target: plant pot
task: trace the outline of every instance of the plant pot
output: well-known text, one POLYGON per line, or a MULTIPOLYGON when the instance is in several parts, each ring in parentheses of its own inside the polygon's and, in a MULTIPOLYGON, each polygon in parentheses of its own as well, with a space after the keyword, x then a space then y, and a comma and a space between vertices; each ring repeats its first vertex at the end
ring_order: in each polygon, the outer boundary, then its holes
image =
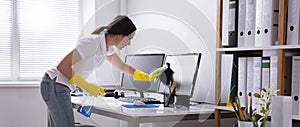
POLYGON ((244 121, 238 121, 238 127, 253 127, 253 123, 252 122, 244 121))
MULTIPOLYGON (((253 124, 253 122, 245 121, 238 121, 238 127, 254 127, 253 124)), ((271 125, 270 121, 267 121, 265 127, 271 127, 271 125)), ((258 122, 258 127, 260 127, 260 124, 262 123, 258 122)))

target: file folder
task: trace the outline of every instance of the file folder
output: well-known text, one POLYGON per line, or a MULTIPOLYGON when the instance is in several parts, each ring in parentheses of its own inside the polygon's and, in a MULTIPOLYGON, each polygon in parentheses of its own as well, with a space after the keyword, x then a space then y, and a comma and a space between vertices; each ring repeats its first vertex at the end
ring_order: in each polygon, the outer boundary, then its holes
POLYGON ((231 75, 232 70, 233 56, 232 54, 222 54, 221 59, 222 60, 221 63, 221 70, 222 68, 221 73, 221 102, 226 102, 228 98, 228 96, 230 92, 231 75))
MULTIPOLYGON (((247 80, 246 78, 247 86, 246 84, 247 89, 246 92, 247 90, 247 95, 250 100, 251 96, 253 99, 253 84, 254 68, 253 70, 254 66, 254 58, 252 57, 248 57, 247 60, 247 80)), ((247 107, 250 107, 250 103, 249 102, 247 107)))
POLYGON ((229 44, 228 40, 229 40, 228 34, 229 35, 228 29, 229 25, 228 26, 229 12, 229 0, 223 0, 222 11, 222 46, 228 46, 229 44))
POLYGON ((255 14, 256 12, 255 20, 256 18, 255 23, 255 46, 263 46, 263 21, 264 23, 263 18, 263 2, 266 0, 257 0, 256 3, 256 10, 255 14))
POLYGON ((287 28, 287 45, 298 45, 300 42, 299 38, 300 32, 299 26, 300 14, 300 1, 298 0, 288 0, 288 11, 287 28))
POLYGON ((241 0, 239 1, 239 5, 238 9, 239 7, 238 18, 238 35, 237 33, 238 39, 238 47, 245 47, 245 26, 246 22, 245 24, 246 20, 246 0, 241 0))
POLYGON ((238 89, 238 55, 239 55, 238 53, 234 53, 233 56, 232 69, 231 76, 230 91, 230 102, 232 102, 236 100, 235 96, 236 97, 237 97, 238 89))
POLYGON ((279 1, 277 0, 257 0, 256 3, 256 25, 255 42, 255 46, 268 46, 275 45, 275 43, 278 39, 277 40, 278 27, 278 23, 279 5, 279 1))
POLYGON ((237 40, 238 24, 238 0, 229 0, 229 28, 228 26, 229 34, 229 43, 228 47, 237 47, 237 40))
POLYGON ((237 39, 238 23, 238 9, 237 7, 238 3, 237 1, 239 0, 224 0, 223 3, 223 19, 222 24, 223 22, 222 40, 222 46, 229 47, 236 47, 237 45, 237 39))
POLYGON ((262 60, 262 88, 269 88, 270 86, 270 57, 263 57, 262 60))
POLYGON ((278 56, 270 56, 270 87, 272 90, 276 90, 278 89, 277 86, 277 78, 278 62, 278 56))
POLYGON ((247 57, 241 57, 239 58, 238 69, 238 96, 240 100, 240 103, 241 107, 246 107, 247 95, 247 57))
POLYGON ((273 24, 272 37, 273 41, 272 39, 272 45, 278 45, 278 36, 279 20, 279 0, 274 0, 273 3, 273 18, 272 16, 273 24))
POLYGON ((291 91, 292 85, 292 56, 286 56, 285 59, 285 65, 284 80, 284 95, 287 95, 292 96, 292 89, 291 91))
POLYGON ((256 12, 255 14, 256 8, 255 9, 256 5, 256 0, 246 0, 246 19, 245 32, 246 30, 245 43, 246 47, 254 47, 255 45, 255 28, 256 12))
POLYGON ((293 56, 292 59, 292 89, 293 105, 292 107, 293 111, 293 115, 300 115, 299 111, 299 107, 300 105, 299 105, 300 89, 300 56, 293 56))
MULTIPOLYGON (((253 71, 254 69, 253 76, 254 74, 253 79, 253 94, 256 93, 260 93, 261 85, 261 65, 262 57, 254 57, 253 60, 253 71)), ((253 97, 253 109, 257 109, 258 107, 257 103, 259 100, 259 98, 253 97)))
MULTIPOLYGON (((269 86, 261 86, 265 88, 268 87, 269 87, 273 90, 277 90, 277 78, 278 62, 278 54, 277 50, 263 50, 263 64, 265 59, 267 63, 269 61, 270 66, 269 67, 269 86)), ((262 85, 264 85, 263 81, 265 80, 263 76, 262 78, 262 85)))
POLYGON ((263 1, 263 5, 262 23, 263 41, 262 45, 264 46, 268 46, 275 45, 278 39, 277 40, 278 32, 278 24, 279 6, 279 0, 260 0, 263 1))

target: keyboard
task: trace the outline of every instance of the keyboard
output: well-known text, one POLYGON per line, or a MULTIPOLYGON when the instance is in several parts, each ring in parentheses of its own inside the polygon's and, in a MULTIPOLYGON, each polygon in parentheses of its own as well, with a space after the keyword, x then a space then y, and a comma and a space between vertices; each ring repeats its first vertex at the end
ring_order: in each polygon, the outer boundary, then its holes
POLYGON ((120 101, 126 102, 131 103, 132 103, 137 100, 144 102, 146 104, 161 104, 161 102, 160 101, 155 99, 156 98, 147 98, 133 97, 121 97, 117 99, 120 101))

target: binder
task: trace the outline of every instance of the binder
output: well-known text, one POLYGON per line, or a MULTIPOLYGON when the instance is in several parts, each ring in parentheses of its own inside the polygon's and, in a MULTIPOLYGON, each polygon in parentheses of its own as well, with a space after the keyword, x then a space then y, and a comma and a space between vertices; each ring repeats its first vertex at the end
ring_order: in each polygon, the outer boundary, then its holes
POLYGON ((270 87, 272 90, 276 90, 278 89, 277 86, 277 78, 278 62, 278 56, 270 56, 270 87))
POLYGON ((263 22, 262 26, 263 28, 262 33, 263 31, 263 40, 264 40, 262 44, 264 46, 268 46, 275 45, 278 39, 277 40, 278 28, 278 24, 279 6, 279 0, 262 0, 263 2, 263 22))
POLYGON ((262 60, 262 88, 269 88, 270 86, 270 57, 263 57, 262 60))
POLYGON ((273 24, 272 35, 272 43, 270 44, 274 45, 278 45, 278 35, 279 21, 278 23, 279 19, 278 21, 279 17, 279 0, 275 0, 271 2, 273 2, 273 10, 272 14, 273 12, 272 19, 273 23, 271 24, 273 24))
POLYGON ((273 19, 277 21, 277 24, 276 22, 273 24, 272 35, 271 34, 272 40, 271 45, 278 45, 279 44, 278 41, 278 25, 279 27, 278 23, 278 19, 279 13, 276 13, 273 18, 273 19))
POLYGON ((237 47, 237 40, 238 24, 238 0, 230 0, 229 3, 229 12, 230 16, 229 14, 230 19, 229 22, 229 43, 228 47, 237 47))
MULTIPOLYGON (((247 60, 247 75, 246 75, 247 77, 246 81, 247 83, 246 88, 247 86, 247 95, 250 100, 250 97, 254 98, 253 97, 253 83, 254 69, 253 70, 254 66, 254 57, 248 57, 247 60)), ((250 103, 249 102, 247 107, 250 107, 250 103)), ((250 111, 249 109, 248 111, 250 111)))
POLYGON ((222 46, 227 47, 236 47, 237 45, 237 39, 238 23, 238 10, 237 6, 238 4, 238 0, 224 0, 223 3, 223 23, 222 40, 222 46))
POLYGON ((230 90, 231 77, 232 65, 233 59, 233 55, 231 54, 222 54, 221 59, 221 102, 225 102, 227 101, 230 90))
POLYGON ((240 103, 241 107, 246 107, 247 89, 247 57, 240 57, 239 59, 238 66, 239 64, 238 69, 238 96, 240 100, 240 103))
POLYGON ((255 14, 256 12, 255 21, 255 46, 263 46, 263 21, 264 23, 263 18, 263 2, 266 0, 257 0, 256 3, 256 10, 255 14))
POLYGON ((292 59, 292 91, 293 103, 292 107, 293 113, 293 115, 300 115, 299 111, 299 107, 300 105, 299 105, 300 89, 300 56, 293 56, 292 59))
MULTIPOLYGON (((265 59, 266 61, 264 62, 269 62, 269 86, 261 86, 265 88, 268 87, 269 87, 273 90, 277 90, 277 77, 278 61, 278 54, 277 50, 263 50, 263 64, 265 59)), ((262 77, 262 85, 264 85, 263 81, 264 83, 265 81, 263 80, 267 80, 263 78, 265 77, 262 77)), ((265 68, 266 70, 268 69, 266 68, 265 68)))
POLYGON ((223 0, 222 15, 222 46, 228 46, 229 44, 228 40, 229 40, 228 34, 229 35, 228 29, 229 25, 228 27, 229 12, 229 0, 223 0))
POLYGON ((277 42, 278 24, 279 5, 279 1, 277 0, 257 0, 256 3, 256 25, 255 42, 255 46, 268 46, 275 45, 276 40, 277 42))
POLYGON ((298 45, 300 42, 299 36, 300 34, 299 24, 300 16, 300 1, 298 0, 288 0, 288 11, 287 28, 287 45, 298 45))
POLYGON ((231 76, 230 91, 230 102, 232 102, 236 100, 235 97, 237 97, 238 87, 238 53, 234 53, 233 56, 232 69, 231 76))
POLYGON ((245 43, 246 47, 254 47, 255 45, 255 28, 256 12, 255 14, 256 8, 255 9, 256 5, 256 0, 246 0, 246 19, 245 32, 246 30, 245 43))
POLYGON ((239 1, 239 5, 238 9, 239 7, 238 18, 238 35, 237 33, 238 39, 238 47, 245 47, 245 26, 246 22, 245 24, 246 20, 246 0, 241 0, 239 1))
POLYGON ((291 86, 292 82, 291 84, 292 80, 292 56, 286 56, 285 59, 285 65, 284 80, 284 95, 291 96, 292 96, 292 89, 291 91, 292 85, 291 86))
MULTIPOLYGON (((256 93, 260 93, 261 85, 261 67, 262 57, 254 57, 253 60, 253 71, 254 69, 253 76, 253 94, 256 93)), ((257 103, 259 100, 259 98, 253 97, 253 106, 254 108, 252 109, 257 109, 258 107, 257 103)))

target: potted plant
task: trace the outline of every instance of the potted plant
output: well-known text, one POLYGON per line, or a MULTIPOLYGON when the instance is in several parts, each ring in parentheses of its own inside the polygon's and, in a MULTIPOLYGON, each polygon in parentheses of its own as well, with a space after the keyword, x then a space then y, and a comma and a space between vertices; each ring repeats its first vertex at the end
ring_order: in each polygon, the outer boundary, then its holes
POLYGON ((248 111, 247 108, 242 108, 238 97, 233 101, 231 103, 232 106, 238 119, 238 124, 239 126, 248 127, 266 127, 266 122, 267 124, 269 114, 271 110, 271 100, 273 96, 275 96, 278 90, 275 91, 269 88, 261 88, 260 91, 260 93, 254 93, 254 97, 259 98, 259 101, 257 102, 258 106, 258 110, 254 110, 256 111, 252 112, 252 98, 250 98, 250 107, 248 111))
POLYGON ((258 110, 255 111, 252 116, 251 121, 253 122, 253 126, 256 127, 265 127, 266 125, 267 120, 268 122, 268 117, 270 113, 271 109, 271 100, 273 96, 277 95, 277 92, 280 90, 273 90, 270 88, 261 88, 261 93, 254 93, 254 97, 259 98, 258 105, 258 110))

